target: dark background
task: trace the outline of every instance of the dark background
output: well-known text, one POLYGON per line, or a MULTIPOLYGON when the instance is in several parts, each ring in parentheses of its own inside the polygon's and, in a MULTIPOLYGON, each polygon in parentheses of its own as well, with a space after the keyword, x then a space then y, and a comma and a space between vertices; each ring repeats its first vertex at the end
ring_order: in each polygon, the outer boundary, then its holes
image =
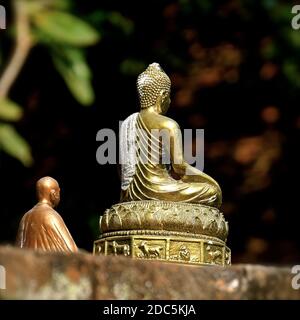
MULTIPOLYGON (((96 132, 102 128, 118 130, 119 122, 138 109, 135 81, 138 75, 149 63, 159 62, 172 80, 172 104, 168 115, 177 121, 182 128, 205 128, 205 172, 215 178, 222 186, 224 202, 222 208, 230 227, 228 243, 232 250, 233 262, 266 263, 295 263, 300 259, 299 219, 299 143, 300 121, 299 105, 300 97, 300 31, 293 30, 290 23, 293 2, 271 1, 109 1, 73 1, 72 11, 93 25, 101 34, 101 41, 87 49, 87 58, 93 74, 93 82, 96 98, 91 107, 81 106, 71 95, 55 69, 45 47, 35 46, 12 89, 10 96, 24 107, 25 114, 16 127, 31 145, 34 163, 29 169, 4 152, 0 153, 1 192, 0 197, 0 243, 13 243, 21 216, 35 204, 35 183, 41 176, 50 175, 58 180, 62 191, 60 204, 57 210, 63 217, 78 246, 90 251, 98 234, 98 220, 103 211, 119 200, 120 184, 116 166, 96 164, 96 151, 100 144, 96 140, 96 132), (103 13, 118 13, 122 23, 103 18, 103 13)), ((2 47, 8 54, 12 45, 1 30, 2 47)))

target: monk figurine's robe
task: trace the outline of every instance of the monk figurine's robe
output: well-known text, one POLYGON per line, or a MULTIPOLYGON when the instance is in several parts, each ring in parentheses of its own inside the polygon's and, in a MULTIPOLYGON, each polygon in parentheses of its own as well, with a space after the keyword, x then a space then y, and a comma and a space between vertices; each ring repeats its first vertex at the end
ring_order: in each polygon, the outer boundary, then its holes
POLYGON ((49 205, 45 203, 39 203, 24 215, 20 223, 16 243, 17 247, 23 248, 38 249, 44 251, 67 252, 77 252, 78 250, 76 245, 69 231, 60 215, 49 205))

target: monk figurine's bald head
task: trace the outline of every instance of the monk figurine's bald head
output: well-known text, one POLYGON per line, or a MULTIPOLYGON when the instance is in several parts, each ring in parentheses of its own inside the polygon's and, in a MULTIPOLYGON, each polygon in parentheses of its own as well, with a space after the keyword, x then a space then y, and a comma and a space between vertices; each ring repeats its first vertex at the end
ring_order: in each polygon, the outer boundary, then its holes
POLYGON ((39 203, 45 203, 51 206, 52 207, 56 207, 58 204, 60 200, 60 188, 58 182, 54 179, 50 177, 47 176, 42 178, 38 180, 36 184, 36 188, 37 196, 39 203))

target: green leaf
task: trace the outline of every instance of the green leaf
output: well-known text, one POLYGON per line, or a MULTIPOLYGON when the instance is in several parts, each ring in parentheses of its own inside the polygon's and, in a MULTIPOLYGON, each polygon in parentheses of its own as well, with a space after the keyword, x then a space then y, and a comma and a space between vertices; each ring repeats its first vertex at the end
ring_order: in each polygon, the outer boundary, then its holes
POLYGON ((34 15, 43 10, 69 10, 71 7, 71 0, 25 0, 26 4, 26 9, 30 15, 34 15))
POLYGON ((17 159, 22 162, 26 166, 30 166, 33 161, 31 154, 30 146, 28 144, 18 133, 13 126, 6 124, 0 124, 0 148, 13 157, 17 159))
POLYGON ((66 10, 70 9, 72 5, 72 0, 51 0, 48 2, 48 6, 51 6, 51 8, 66 10))
POLYGON ((8 99, 0 99, 0 118, 7 121, 18 121, 22 116, 23 112, 20 106, 8 99))
POLYGON ((53 41, 69 45, 80 46, 94 45, 100 38, 100 34, 92 27, 89 24, 77 17, 68 13, 60 11, 44 11, 36 14, 33 18, 36 26, 41 32, 40 41, 43 41, 42 33, 47 37, 50 37, 53 41))
POLYGON ((81 49, 70 47, 64 47, 60 48, 53 48, 52 55, 53 60, 56 68, 63 78, 66 84, 73 95, 82 105, 91 105, 94 101, 94 93, 91 82, 91 72, 86 60, 84 53, 81 49))

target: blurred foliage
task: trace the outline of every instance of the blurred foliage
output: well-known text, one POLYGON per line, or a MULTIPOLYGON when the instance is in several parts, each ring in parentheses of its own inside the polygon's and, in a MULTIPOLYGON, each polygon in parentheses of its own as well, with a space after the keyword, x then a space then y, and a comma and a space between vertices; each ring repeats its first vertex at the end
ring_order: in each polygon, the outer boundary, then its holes
POLYGON ((1 147, 4 150, 9 154, 14 157, 21 160, 23 164, 28 166, 32 163, 32 159, 31 157, 30 150, 27 143, 19 134, 12 125, 0 123, 0 127, 1 147))
POLYGON ((59 43, 64 46, 82 46, 93 45, 99 40, 99 36, 98 32, 89 25, 80 19, 68 13, 52 10, 54 11, 42 10, 38 12, 34 12, 32 16, 33 22, 35 27, 34 31, 36 35, 38 40, 42 43, 50 45, 59 43))
MULTIPOLYGON (((87 62, 85 54, 84 47, 96 44, 100 38, 99 32, 89 24, 72 13, 72 6, 70 1, 66 0, 57 0, 53 1, 45 0, 13 0, 12 7, 16 10, 22 10, 22 16, 16 11, 14 15, 14 24, 16 25, 19 19, 27 19, 30 27, 28 37, 32 38, 32 46, 42 45, 46 46, 50 53, 54 62, 54 66, 61 75, 76 100, 83 105, 91 105, 94 100, 94 93, 91 81, 91 71, 87 62), (22 5, 21 9, 17 6, 22 5)), ((10 124, 1 125, 0 136, 0 144, 1 148, 11 155, 20 160, 26 166, 32 164, 32 159, 29 145, 10 124)), ((22 115, 22 108, 5 97, 0 97, 0 119, 7 121, 16 121, 20 119, 22 115)), ((15 31, 12 37, 12 42, 17 36, 15 31)), ((10 28, 14 30, 14 25, 11 25, 10 28)), ((9 63, 4 60, 2 64, 9 63)), ((6 69, 2 66, 2 70, 6 69)))
MULTIPOLYGON (((98 28, 103 28, 107 22, 111 25, 116 27, 123 32, 124 35, 127 36, 131 35, 134 30, 134 26, 133 21, 127 18, 118 12, 116 11, 95 10, 94 12, 87 16, 87 18, 92 24, 98 28)), ((103 31, 105 34, 105 29, 103 31)))
POLYGON ((22 113, 22 108, 19 106, 14 102, 8 99, 1 99, 0 102, 0 117, 2 120, 9 121, 16 121, 20 120, 21 117, 23 112, 22 113))
POLYGON ((120 67, 120 71, 125 74, 134 76, 142 72, 147 66, 145 62, 134 60, 136 59, 124 59, 121 64, 120 67))

